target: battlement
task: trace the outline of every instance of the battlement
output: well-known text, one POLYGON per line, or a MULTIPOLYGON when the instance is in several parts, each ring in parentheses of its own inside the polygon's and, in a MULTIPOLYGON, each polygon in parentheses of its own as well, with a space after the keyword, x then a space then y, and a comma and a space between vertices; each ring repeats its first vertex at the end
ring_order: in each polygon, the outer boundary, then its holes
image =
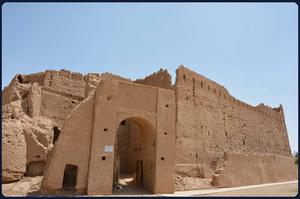
POLYGON ((257 106, 253 106, 238 99, 232 96, 225 87, 187 68, 182 65, 176 70, 176 81, 175 85, 180 87, 180 85, 190 85, 192 91, 194 96, 203 95, 215 99, 222 101, 224 103, 232 105, 241 107, 245 109, 250 110, 265 116, 273 118, 277 120, 283 120, 283 110, 282 105, 272 108, 261 103, 261 104, 257 106))

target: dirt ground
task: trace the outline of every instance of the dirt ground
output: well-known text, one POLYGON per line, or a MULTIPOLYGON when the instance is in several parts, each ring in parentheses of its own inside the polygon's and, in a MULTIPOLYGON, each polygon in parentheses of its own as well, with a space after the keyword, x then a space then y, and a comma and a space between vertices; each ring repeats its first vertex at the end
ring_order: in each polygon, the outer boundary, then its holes
MULTIPOLYGON (((8 196, 36 196, 40 195, 39 190, 43 176, 39 176, 37 177, 25 177, 21 180, 13 183, 2 184, 2 191, 3 195, 8 196)), ((185 190, 202 189, 211 188, 211 179, 206 179, 191 177, 185 177, 177 176, 175 187, 177 191, 181 190, 185 190)), ((129 176, 123 176, 120 180, 121 189, 114 190, 113 195, 126 195, 151 194, 147 190, 143 189, 135 184, 133 179, 129 176)))
MULTIPOLYGON (((296 196, 298 193, 298 181, 294 182, 281 183, 277 183, 268 185, 256 185, 243 187, 225 188, 213 188, 210 183, 210 179, 206 179, 187 177, 185 177, 178 181, 177 180, 176 188, 185 186, 185 191, 176 191, 174 195, 170 193, 170 196, 209 196, 296 196), (200 186, 202 187, 199 189, 195 188, 200 186), (195 191, 186 191, 189 189, 195 191), (185 185, 182 183, 186 183, 185 185)), ((21 180, 20 181, 6 184, 2 184, 2 194, 6 196, 40 196, 39 190, 43 176, 39 176, 37 177, 26 177, 21 180)), ((122 188, 114 191, 113 195, 152 195, 145 190, 137 186, 133 183, 133 179, 128 177, 120 179, 120 183, 122 188)))
POLYGON ((41 183, 43 177, 42 176, 39 176, 35 177, 25 177, 20 180, 20 181, 4 184, 2 184, 2 194, 6 196, 32 196, 39 195, 39 191, 41 183))

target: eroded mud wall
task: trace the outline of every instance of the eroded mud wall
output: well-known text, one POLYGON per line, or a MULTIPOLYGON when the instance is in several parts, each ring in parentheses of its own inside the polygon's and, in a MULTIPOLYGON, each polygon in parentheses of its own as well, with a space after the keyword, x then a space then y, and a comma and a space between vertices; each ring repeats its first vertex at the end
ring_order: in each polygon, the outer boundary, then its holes
MULTIPOLYGON (((2 129, 3 134, 2 145, 2 159, 6 162, 2 170, 2 174, 5 178, 4 183, 18 180, 24 175, 28 175, 33 176, 38 175, 42 175, 45 167, 46 156, 53 146, 54 142, 54 130, 59 131, 63 128, 64 122, 70 113, 86 96, 86 92, 93 93, 99 81, 99 74, 89 73, 84 76, 82 74, 65 70, 56 71, 54 70, 48 70, 43 72, 26 75, 17 74, 10 83, 2 92, 2 120, 3 124, 2 129), (95 85, 94 88, 85 86, 91 84, 95 85)), ((56 139, 60 136, 57 134, 56 139)))
POLYGON ((286 128, 282 106, 272 109, 262 104, 256 107, 251 106, 232 97, 224 87, 184 67, 179 67, 176 72, 176 103, 177 107, 176 140, 176 172, 188 175, 197 175, 201 177, 210 177, 214 171, 222 166, 223 162, 223 152, 231 152, 245 154, 251 153, 264 154, 268 153, 286 156, 291 156, 291 152, 286 128))
POLYGON ((160 69, 159 71, 152 74, 148 76, 143 79, 138 79, 133 82, 137 83, 152 86, 168 89, 173 89, 173 87, 171 81, 171 76, 168 72, 167 70, 160 69))
POLYGON ((91 135, 92 131, 93 111, 94 98, 91 96, 83 101, 78 107, 74 109, 66 121, 61 135, 52 151, 50 155, 48 155, 46 172, 43 180, 42 189, 43 193, 56 193, 61 191, 63 182, 64 172, 68 164, 78 167, 78 171, 75 186, 76 191, 83 193, 85 193, 87 184, 88 172, 89 159, 90 155, 91 135))
POLYGON ((295 159, 291 157, 284 156, 271 154, 251 155, 235 154, 226 154, 225 160, 226 159, 224 167, 213 176, 213 185, 219 187, 226 187, 241 186, 259 184, 267 183, 282 182, 296 180, 298 175, 298 168, 295 163, 295 159))

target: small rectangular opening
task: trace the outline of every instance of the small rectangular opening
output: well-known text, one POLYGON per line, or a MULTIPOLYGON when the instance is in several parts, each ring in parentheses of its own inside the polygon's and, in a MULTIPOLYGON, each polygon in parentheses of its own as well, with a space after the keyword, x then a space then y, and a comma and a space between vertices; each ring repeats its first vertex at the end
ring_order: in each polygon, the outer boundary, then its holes
POLYGON ((67 164, 65 167, 63 179, 63 183, 62 186, 63 190, 69 190, 74 191, 75 189, 76 184, 77 180, 77 175, 78 167, 75 165, 67 164))

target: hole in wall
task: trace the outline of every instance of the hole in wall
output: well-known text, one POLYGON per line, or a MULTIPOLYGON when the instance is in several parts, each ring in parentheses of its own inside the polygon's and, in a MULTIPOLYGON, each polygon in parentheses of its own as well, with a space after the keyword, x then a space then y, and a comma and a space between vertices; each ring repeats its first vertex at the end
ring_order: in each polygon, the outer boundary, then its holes
POLYGON ((23 77, 25 76, 19 75, 17 77, 18 82, 22 84, 30 83, 30 82, 27 78, 27 80, 23 77))
POLYGON ((164 106, 169 107, 169 105, 167 104, 164 106))
POLYGON ((104 128, 104 131, 108 131, 108 129, 106 128, 104 128))
POLYGON ((167 135, 167 132, 164 132, 164 135, 167 135))
POLYGON ((44 162, 46 161, 33 161, 29 163, 26 168, 26 174, 24 175, 33 177, 35 176, 39 176, 43 175, 43 172, 45 168, 46 163, 44 162))
POLYGON ((164 160, 166 158, 162 157, 161 156, 161 160, 164 160))
POLYGON ((24 81, 22 76, 20 75, 18 75, 17 78, 19 83, 23 83, 24 81))
POLYGON ((200 83, 200 84, 203 89, 203 82, 200 83))
POLYGON ((55 143, 59 137, 61 131, 60 130, 58 127, 59 126, 54 126, 53 129, 53 135, 54 133, 53 140, 53 144, 55 144, 55 143))
POLYGON ((21 99, 25 99, 28 95, 28 92, 24 92, 26 93, 23 93, 21 97, 23 98, 21 99))
POLYGON ((185 73, 183 76, 183 79, 185 82, 186 78, 185 73))
POLYGON ((121 123, 121 125, 126 125, 126 121, 124 119, 121 123))
POLYGON ((106 157, 104 156, 103 155, 101 159, 104 161, 106 160, 106 157))
MULTIPOLYGON (((108 96, 107 95, 107 100, 111 100, 112 99, 112 95, 108 96)), ((127 95, 128 97, 128 94, 127 95)))
POLYGON ((245 140, 243 138, 243 145, 245 145, 245 140))
POLYGON ((64 173, 62 186, 63 190, 70 190, 74 191, 76 184, 77 180, 77 176, 78 168, 76 165, 67 164, 65 167, 64 173))

